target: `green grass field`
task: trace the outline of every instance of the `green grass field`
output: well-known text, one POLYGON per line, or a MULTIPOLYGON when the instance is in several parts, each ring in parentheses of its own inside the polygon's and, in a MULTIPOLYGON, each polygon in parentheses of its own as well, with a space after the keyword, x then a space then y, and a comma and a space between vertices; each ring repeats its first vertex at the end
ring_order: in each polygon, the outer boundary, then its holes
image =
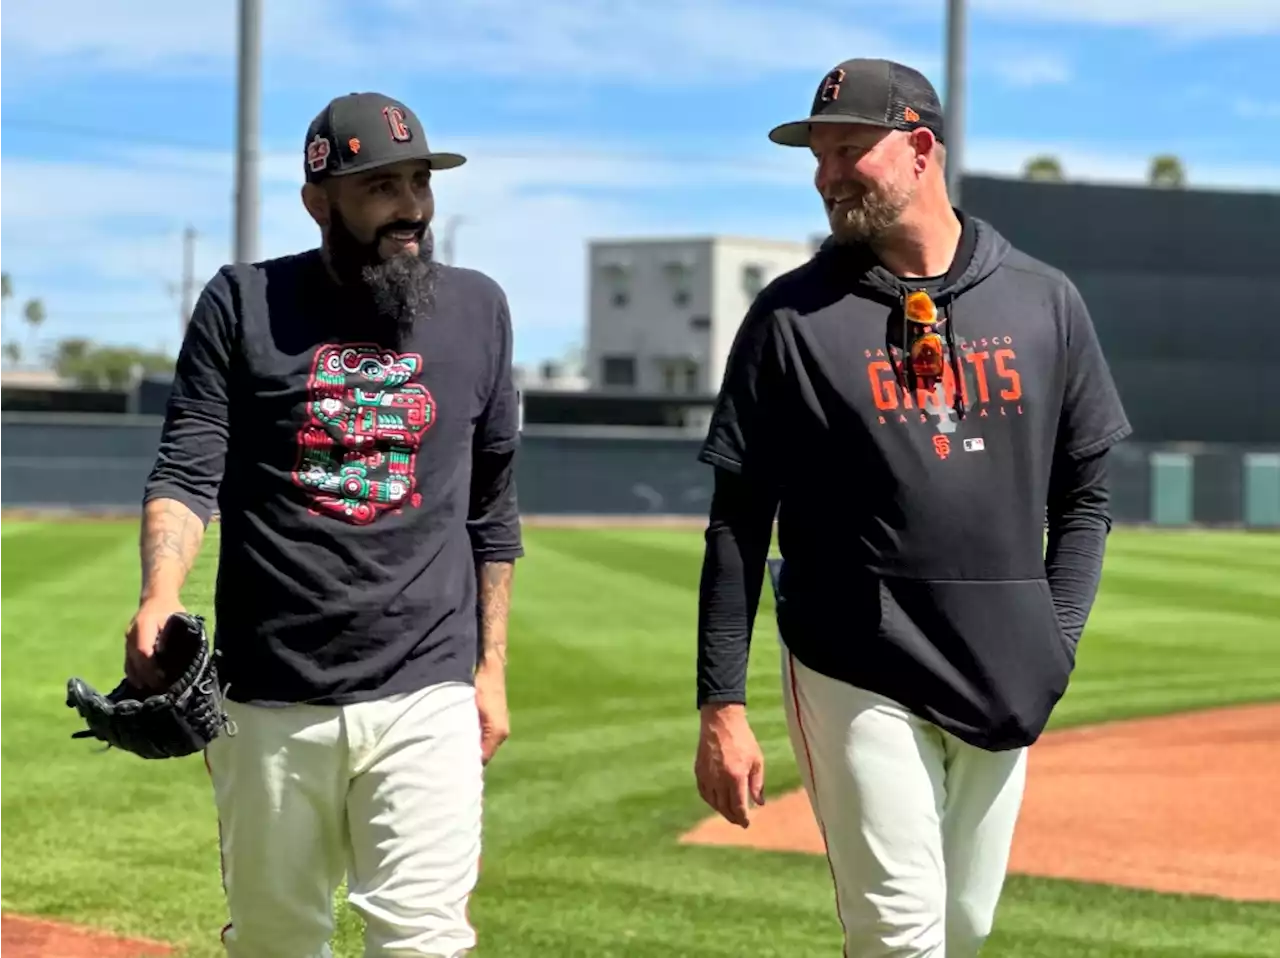
MULTIPOLYGON (((528 558, 518 567, 509 670, 513 733, 489 771, 484 870, 471 914, 481 934, 480 957, 837 956, 841 949, 827 865, 819 857, 676 845, 677 836, 706 815, 690 775, 698 725, 693 706, 694 625, 701 539, 697 531, 528 529, 528 558)), ((218 931, 225 919, 219 883, 215 817, 201 760, 148 763, 68 739, 78 722, 63 701, 65 678, 79 673, 103 690, 119 680, 123 627, 134 609, 137 575, 135 524, 4 522, 3 533, 3 907, 183 943, 191 956, 219 956, 218 931)), ((1055 726, 1280 697, 1280 537, 1260 534, 1123 531, 1113 535, 1101 594, 1081 651, 1075 681, 1056 715, 1055 726)), ((1280 953, 1280 907, 1158 895, 1016 877, 1010 880, 985 958, 1273 958, 1280 953)), ((751 716, 768 761, 768 791, 776 796, 799 785, 786 739, 767 596, 751 666, 751 716)), ((189 609, 211 611, 216 526, 186 590, 189 609)), ((337 956, 360 955, 358 922, 343 909, 337 956)))

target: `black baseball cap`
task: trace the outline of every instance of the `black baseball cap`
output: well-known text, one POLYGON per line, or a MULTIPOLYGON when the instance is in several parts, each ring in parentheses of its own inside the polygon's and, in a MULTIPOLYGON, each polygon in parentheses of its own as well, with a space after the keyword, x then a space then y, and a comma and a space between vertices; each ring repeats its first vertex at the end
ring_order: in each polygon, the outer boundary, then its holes
POLYGON ((811 124, 864 124, 895 130, 910 130, 922 127, 931 130, 940 143, 944 141, 944 117, 942 107, 934 87, 919 71, 899 63, 883 59, 856 58, 845 61, 833 68, 823 77, 814 96, 809 117, 776 126, 769 134, 770 140, 783 146, 808 147, 811 124))
POLYGON ((348 175, 407 160, 427 160, 433 170, 451 169, 467 162, 461 154, 431 151, 421 121, 403 102, 378 92, 353 93, 335 98, 317 115, 308 128, 304 150, 304 172, 308 182, 318 182, 328 177, 348 175))

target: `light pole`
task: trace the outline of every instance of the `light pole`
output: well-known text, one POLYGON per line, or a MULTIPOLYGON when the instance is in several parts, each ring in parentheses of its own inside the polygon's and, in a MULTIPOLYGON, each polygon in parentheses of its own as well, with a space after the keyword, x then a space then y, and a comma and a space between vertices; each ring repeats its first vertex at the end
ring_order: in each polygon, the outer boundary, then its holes
POLYGON ((465 221, 465 217, 456 214, 447 217, 441 232, 441 259, 445 264, 453 265, 455 260, 455 239, 457 228, 461 223, 465 221))
POLYGON ((947 0, 945 122, 947 145, 947 182, 949 195, 953 205, 960 206, 961 180, 964 159, 964 92, 966 37, 966 0, 947 0))
POLYGON ((238 29, 239 46, 238 59, 238 95, 234 262, 255 262, 259 257, 258 253, 260 118, 261 112, 262 0, 239 0, 238 29))

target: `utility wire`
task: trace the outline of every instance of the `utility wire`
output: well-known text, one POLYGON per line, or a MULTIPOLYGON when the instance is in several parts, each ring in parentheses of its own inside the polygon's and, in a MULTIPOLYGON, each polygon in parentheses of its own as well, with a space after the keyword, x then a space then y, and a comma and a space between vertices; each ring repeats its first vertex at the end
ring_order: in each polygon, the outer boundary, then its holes
POLYGON ((122 137, 119 129, 112 130, 44 121, 35 121, 5 117, 2 124, 4 131, 17 130, 96 140, 117 147, 151 146, 182 149, 216 151, 228 149, 228 145, 215 143, 164 137, 150 137, 133 131, 122 137))
MULTIPOLYGON (((552 147, 544 150, 485 150, 481 159, 524 161, 545 159, 551 157, 584 160, 622 160, 646 162, 703 164, 742 171, 779 172, 794 171, 795 165, 781 160, 753 159, 727 154, 616 149, 586 150, 577 148, 567 151, 552 147)), ((132 132, 124 139, 117 130, 34 120, 4 118, 3 131, 20 131, 51 134, 96 141, 124 148, 135 147, 149 147, 233 154, 233 144, 146 135, 132 132)), ((166 161, 153 164, 156 169, 192 170, 192 165, 166 161)), ((288 151, 266 151, 282 153, 288 151)))

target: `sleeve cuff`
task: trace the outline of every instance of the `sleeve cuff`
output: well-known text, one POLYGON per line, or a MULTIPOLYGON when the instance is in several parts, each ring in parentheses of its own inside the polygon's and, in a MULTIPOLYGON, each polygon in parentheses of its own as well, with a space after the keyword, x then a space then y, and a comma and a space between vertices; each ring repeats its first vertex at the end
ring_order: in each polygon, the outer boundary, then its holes
POLYGON ((485 562, 511 562, 524 557, 525 552, 522 546, 504 546, 487 547, 482 546, 471 549, 476 561, 485 562))
POLYGON ((733 690, 718 690, 698 694, 697 703, 698 708, 710 704, 740 704, 746 706, 746 695, 745 690, 739 689, 733 690))
POLYGON ((207 527, 217 507, 217 496, 207 497, 198 495, 180 487, 169 485, 158 485, 145 490, 142 501, 144 507, 151 502, 164 499, 176 501, 190 509, 200 520, 207 527))
POLYGON ((735 474, 741 474, 744 466, 740 460, 724 455, 712 449, 704 447, 697 456, 699 462, 724 469, 735 474))
POLYGON ((475 451, 480 454, 491 455, 499 455, 511 453, 517 450, 520 445, 520 436, 514 436, 506 439, 494 440, 478 444, 475 451))

